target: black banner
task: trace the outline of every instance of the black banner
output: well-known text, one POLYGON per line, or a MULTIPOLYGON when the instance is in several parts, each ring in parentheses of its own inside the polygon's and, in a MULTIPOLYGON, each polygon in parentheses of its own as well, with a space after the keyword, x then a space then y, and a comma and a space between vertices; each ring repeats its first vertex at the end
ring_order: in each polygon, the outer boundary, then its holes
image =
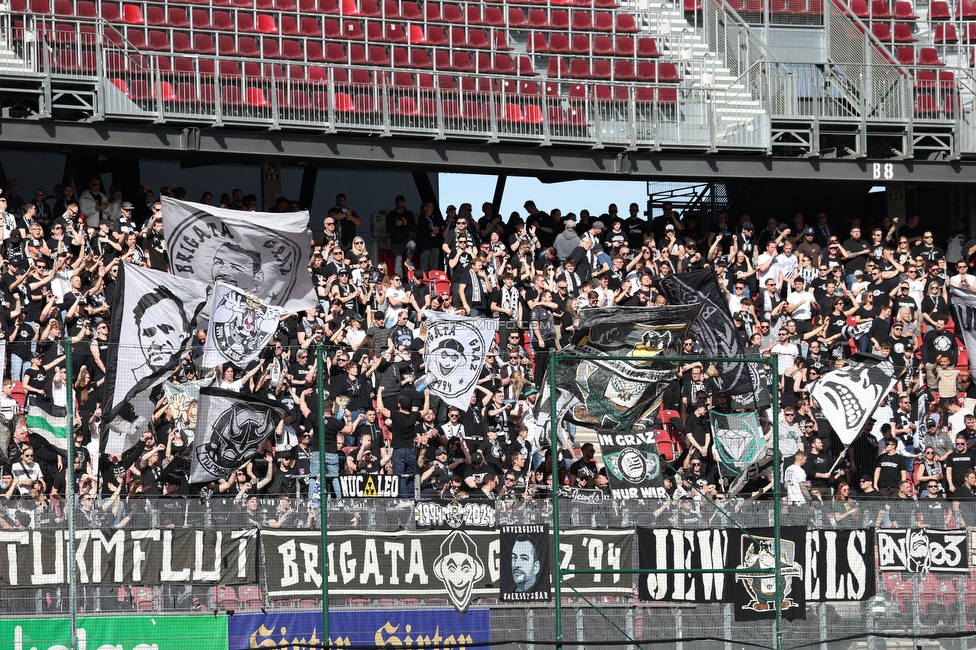
POLYGON ((500 528, 501 550, 501 565, 500 598, 502 602, 547 602, 551 600, 551 583, 548 569, 550 555, 548 526, 540 525, 513 525, 500 528))
POLYGON ((68 584, 68 569, 76 566, 78 584, 82 586, 192 584, 229 585, 257 582, 257 533, 256 529, 224 530, 179 528, 146 530, 76 530, 76 560, 72 563, 67 556, 68 531, 56 530, 26 531, 0 531, 0 587, 48 587, 68 584))
MULTIPOLYGON (((465 611, 475 597, 498 598, 501 575, 501 543, 498 531, 435 531, 386 533, 361 530, 330 531, 328 537, 329 594, 336 597, 448 598, 458 611, 465 611)), ((261 533, 268 593, 271 598, 315 596, 321 593, 323 566, 320 531, 298 530, 268 530, 261 533)), ((581 529, 561 532, 559 556, 562 569, 627 569, 631 567, 633 530, 609 531, 581 529)), ((595 595, 631 594, 634 581, 630 575, 573 574, 563 576, 581 593, 595 595)))
POLYGON ((400 476, 396 475, 374 474, 354 474, 339 476, 326 480, 328 492, 332 497, 357 498, 398 498, 400 494, 400 476), (340 493, 336 494, 337 487, 340 493))
MULTIPOLYGON (((810 530, 800 537, 804 546, 796 547, 796 539, 785 537, 788 529, 784 528, 784 539, 794 543, 794 562, 801 565, 803 572, 789 578, 802 580, 802 585, 794 583, 792 588, 794 600, 797 589, 801 589, 807 602, 862 601, 875 596, 875 544, 873 530, 810 530), (795 560, 802 555, 803 561, 795 560)), ((697 569, 738 568, 742 563, 741 532, 730 529, 698 529, 694 530, 637 528, 640 569, 697 569)), ((641 575, 639 582, 639 598, 645 601, 678 602, 732 602, 736 582, 740 573, 689 573, 664 573, 641 575)), ((763 532, 752 531, 759 537, 772 538, 763 532)), ((748 570, 742 570, 743 581, 748 570)))
POLYGON ((736 568, 732 585, 735 620, 740 621, 765 620, 775 617, 777 595, 781 600, 783 618, 791 620, 804 619, 806 610, 805 583, 806 576, 804 551, 805 527, 782 527, 779 550, 780 562, 779 576, 763 571, 775 567, 776 551, 773 529, 729 530, 729 566, 736 568))
POLYGON ((917 573, 930 572, 965 573, 969 571, 969 562, 968 537, 966 530, 940 530, 911 528, 913 529, 878 529, 878 546, 879 570, 883 572, 892 571, 900 571, 917 573))
POLYGON ((467 501, 453 501, 436 500, 434 501, 416 501, 414 510, 415 522, 418 528, 456 529, 477 528, 494 528, 496 524, 496 512, 494 502, 467 501))

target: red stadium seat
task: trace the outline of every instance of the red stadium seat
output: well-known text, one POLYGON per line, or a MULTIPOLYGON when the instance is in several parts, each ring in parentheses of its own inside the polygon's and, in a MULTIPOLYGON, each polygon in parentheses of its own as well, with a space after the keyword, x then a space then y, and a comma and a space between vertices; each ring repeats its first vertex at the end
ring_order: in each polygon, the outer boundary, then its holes
POLYGON ((934 70, 927 70, 923 69, 916 72, 914 87, 917 89, 930 91, 935 89, 936 85, 936 75, 934 70))
POLYGON ((937 100, 934 95, 926 93, 919 93, 916 98, 914 112, 916 117, 931 118, 937 117, 939 112, 937 100))
POLYGON ((589 31, 593 29, 592 21, 589 13, 582 11, 574 11, 572 14, 572 29, 575 31, 589 31))
POLYGON ((593 37, 592 44, 592 53, 596 55, 612 55, 616 54, 616 49, 612 37, 605 35, 597 35, 593 37))
POLYGON ((596 79, 604 79, 609 80, 612 74, 611 69, 611 62, 607 59, 594 59, 592 63, 592 77, 596 79))
POLYGON ((958 42, 958 38, 955 25, 948 23, 941 23, 936 26, 934 38, 934 42, 937 44, 955 44, 958 42))
MULTIPOLYGON (((193 37, 192 52, 198 54, 211 56, 216 54, 216 48, 210 34, 195 34, 193 37)), ((180 34, 174 34, 174 50, 175 48, 175 38, 180 34)))
POLYGON ((304 53, 300 42, 295 40, 289 40, 287 39, 282 41, 281 46, 281 57, 287 60, 292 60, 299 61, 304 59, 304 53))
POLYGON ((516 67, 517 74, 521 76, 537 76, 538 72, 535 70, 529 57, 524 55, 520 55, 517 60, 516 67))
POLYGON ((637 45, 637 56, 641 58, 653 58, 661 56, 654 38, 646 37, 638 38, 637 45))
MULTIPOLYGON (((195 9, 191 11, 192 29, 204 31, 210 31, 214 29, 211 21, 210 12, 195 9)), ((182 19, 185 19, 185 13, 182 9, 176 8, 171 8, 168 10, 170 18, 170 25, 174 27, 187 27, 186 23, 178 25, 173 24, 173 20, 174 14, 182 19)))
POLYGON ((616 16, 615 26, 618 33, 637 33, 641 30, 637 27, 634 15, 623 13, 621 13, 616 16))
POLYGON ((554 10, 550 13, 549 22, 550 28, 557 30, 568 30, 570 25, 568 11, 562 10, 554 10))
POLYGON ((891 17, 890 7, 889 6, 887 0, 872 0, 870 7, 870 18, 874 20, 883 20, 891 17))
POLYGON ((906 23, 895 23, 894 26, 893 40, 897 43, 913 43, 919 41, 912 33, 911 25, 906 23))
POLYGON ((564 33, 552 33, 550 36, 548 49, 550 53, 557 54, 568 54, 572 52, 568 35, 564 33))
POLYGON ((633 81, 638 79, 632 62, 628 60, 616 60, 614 62, 613 79, 619 81, 633 81))
POLYGON ((237 46, 238 54, 243 57, 260 57, 260 50, 258 47, 256 39, 249 37, 240 37, 237 42, 237 46))
POLYGON ((591 54, 591 45, 589 36, 585 34, 573 34, 571 40, 571 50, 574 55, 587 56, 591 54))
MULTIPOLYGON (((465 17, 459 5, 454 4, 446 4, 442 7, 441 20, 448 23, 461 24, 465 23, 465 17)), ((472 24, 480 24, 480 17, 479 15, 475 21, 468 21, 472 24)), ((477 6, 471 7, 477 10, 477 6)))
POLYGON ((555 78, 568 77, 569 72, 569 68, 565 60, 559 57, 551 57, 548 62, 548 76, 551 78, 555 78))
POLYGON ((871 23, 871 31, 876 38, 883 43, 888 43, 892 42, 893 38, 890 27, 887 23, 871 23))
POLYGON ((898 47, 895 52, 897 61, 902 64, 910 66, 915 65, 915 51, 913 47, 898 47))
POLYGON ((526 51, 530 53, 547 53, 550 51, 544 33, 540 32, 530 32, 526 42, 526 51))
MULTIPOLYGON (((500 8, 493 7, 489 7, 485 9, 484 24, 492 26, 501 27, 505 27, 505 21, 500 8)), ((510 7, 508 10, 508 26, 512 28, 524 27, 528 25, 528 21, 522 9, 515 7, 510 7)))
POLYGON ((143 16, 141 7, 137 5, 125 4, 122 8, 122 22, 132 25, 141 25, 145 23, 143 16))
POLYGON ((944 62, 940 60, 937 50, 933 47, 923 47, 919 49, 918 56, 918 65, 925 66, 945 66, 944 62))
POLYGON ((550 29, 548 16, 544 10, 538 9, 530 9, 528 13, 528 26, 535 29, 550 29))
POLYGON ((952 16, 948 2, 941 0, 934 0, 930 3, 928 20, 937 21, 941 21, 950 20, 952 16))
POLYGON ((898 20, 907 21, 914 21, 918 19, 918 17, 915 13, 912 4, 909 0, 897 0, 895 3, 894 17, 898 20))

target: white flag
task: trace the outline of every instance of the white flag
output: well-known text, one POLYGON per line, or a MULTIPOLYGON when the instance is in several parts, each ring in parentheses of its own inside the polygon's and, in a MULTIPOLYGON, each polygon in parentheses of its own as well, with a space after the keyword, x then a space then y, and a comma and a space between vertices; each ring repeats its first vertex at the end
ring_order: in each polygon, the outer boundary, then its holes
POLYGON ((317 302, 307 265, 310 258, 311 233, 308 229, 309 212, 280 213, 241 212, 162 197, 163 221, 173 274, 212 285, 218 281, 230 284, 270 304, 293 312, 315 307, 317 302))
MULTIPOLYGON (((970 290, 949 285, 949 291, 954 313, 955 332, 963 339, 966 349, 970 351, 969 358, 971 370, 976 368, 976 293, 970 290)), ((952 332, 946 332, 945 337, 952 337, 952 332)), ((936 339, 936 344, 940 343, 936 339)))
POLYGON ((849 360, 842 368, 827 373, 810 385, 810 394, 818 403, 825 417, 844 445, 850 445, 882 402, 888 395, 896 380, 893 364, 889 361, 867 355, 857 355, 856 360, 849 360))
POLYGON ((208 334, 202 362, 204 368, 213 368, 220 364, 232 363, 242 368, 260 354, 275 332, 285 309, 269 305, 235 287, 219 281, 215 286, 210 302, 208 334))
POLYGON ((232 472, 257 454, 265 441, 274 436, 283 419, 283 408, 253 397, 222 389, 205 387, 200 389, 200 402, 189 477, 191 483, 206 482, 229 477, 232 472))
POLYGON ((437 312, 427 312, 428 324, 424 353, 426 373, 425 382, 433 394, 439 396, 447 404, 462 409, 469 408, 471 395, 485 365, 486 355, 492 344, 497 328, 497 319, 470 318, 437 312))
MULTIPOLYGON (((163 272, 123 263, 119 272, 110 330, 110 340, 116 343, 108 348, 105 417, 110 421, 138 394, 144 393, 166 380, 188 352, 194 324, 207 299, 207 287, 199 282, 179 278, 163 272)), ((152 405, 149 414, 136 409, 135 414, 150 418, 152 405)))

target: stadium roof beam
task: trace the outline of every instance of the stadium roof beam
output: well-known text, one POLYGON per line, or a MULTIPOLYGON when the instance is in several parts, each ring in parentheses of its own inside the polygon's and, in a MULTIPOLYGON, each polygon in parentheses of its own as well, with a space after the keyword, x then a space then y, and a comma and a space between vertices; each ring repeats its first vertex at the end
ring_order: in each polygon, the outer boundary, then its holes
POLYGON ((214 162, 237 162, 272 157, 284 164, 310 163, 325 167, 336 165, 470 173, 517 175, 567 180, 572 179, 684 180, 705 179, 823 180, 828 181, 966 183, 976 180, 976 160, 954 160, 940 161, 850 158, 785 158, 729 152, 709 154, 675 151, 655 152, 581 149, 554 146, 542 149, 532 145, 502 144, 490 146, 472 142, 448 141, 435 142, 393 138, 376 138, 241 130, 184 128, 177 125, 155 125, 151 128, 135 123, 78 123, 0 119, 0 141, 5 149, 44 148, 63 151, 124 152, 153 158, 202 159, 214 162))

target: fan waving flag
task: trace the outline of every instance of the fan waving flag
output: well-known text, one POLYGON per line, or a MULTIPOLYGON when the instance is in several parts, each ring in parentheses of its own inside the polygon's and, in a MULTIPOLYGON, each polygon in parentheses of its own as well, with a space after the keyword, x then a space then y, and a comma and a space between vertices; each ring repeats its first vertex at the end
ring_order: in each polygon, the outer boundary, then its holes
POLYGON ((66 451, 68 446, 69 430, 65 407, 58 406, 38 400, 29 405, 26 421, 27 428, 31 435, 42 437, 54 447, 62 451, 66 451))
POLYGON ((179 277, 196 280, 209 286, 217 282, 227 283, 257 297, 268 304, 283 307, 288 311, 298 311, 318 306, 307 265, 310 254, 311 233, 308 229, 309 212, 280 213, 241 212, 162 197, 163 223, 170 256, 172 273, 179 277))
MULTIPOLYGON (((105 418, 110 421, 117 417, 121 409, 137 395, 148 391, 168 378, 188 351, 193 327, 207 300, 207 287, 196 281, 178 278, 169 274, 123 263, 119 271, 110 331, 110 340, 116 343, 108 348, 107 363, 105 418)), ((136 408, 136 415, 148 417, 152 414, 141 413, 136 408)))
POLYGON ((283 419, 284 409, 280 406, 254 397, 223 389, 205 387, 200 389, 200 400, 191 463, 190 482, 208 482, 229 477, 232 472, 257 454, 265 441, 274 436, 283 419))
POLYGON ((810 395, 817 401, 826 419, 844 445, 850 445, 881 403, 888 395, 897 380, 892 362, 870 354, 857 354, 840 369, 828 373, 810 385, 810 395))
POLYGON ((497 328, 497 320, 465 317, 437 312, 428 312, 428 327, 424 350, 426 374, 424 381, 434 395, 439 396, 447 404, 464 410, 469 407, 471 395, 485 365, 486 355, 492 344, 497 328))
POLYGON ((270 306, 234 286, 219 281, 215 286, 210 302, 208 334, 202 362, 205 368, 213 368, 220 364, 229 362, 243 368, 259 355, 275 332, 284 311, 282 307, 270 306))

